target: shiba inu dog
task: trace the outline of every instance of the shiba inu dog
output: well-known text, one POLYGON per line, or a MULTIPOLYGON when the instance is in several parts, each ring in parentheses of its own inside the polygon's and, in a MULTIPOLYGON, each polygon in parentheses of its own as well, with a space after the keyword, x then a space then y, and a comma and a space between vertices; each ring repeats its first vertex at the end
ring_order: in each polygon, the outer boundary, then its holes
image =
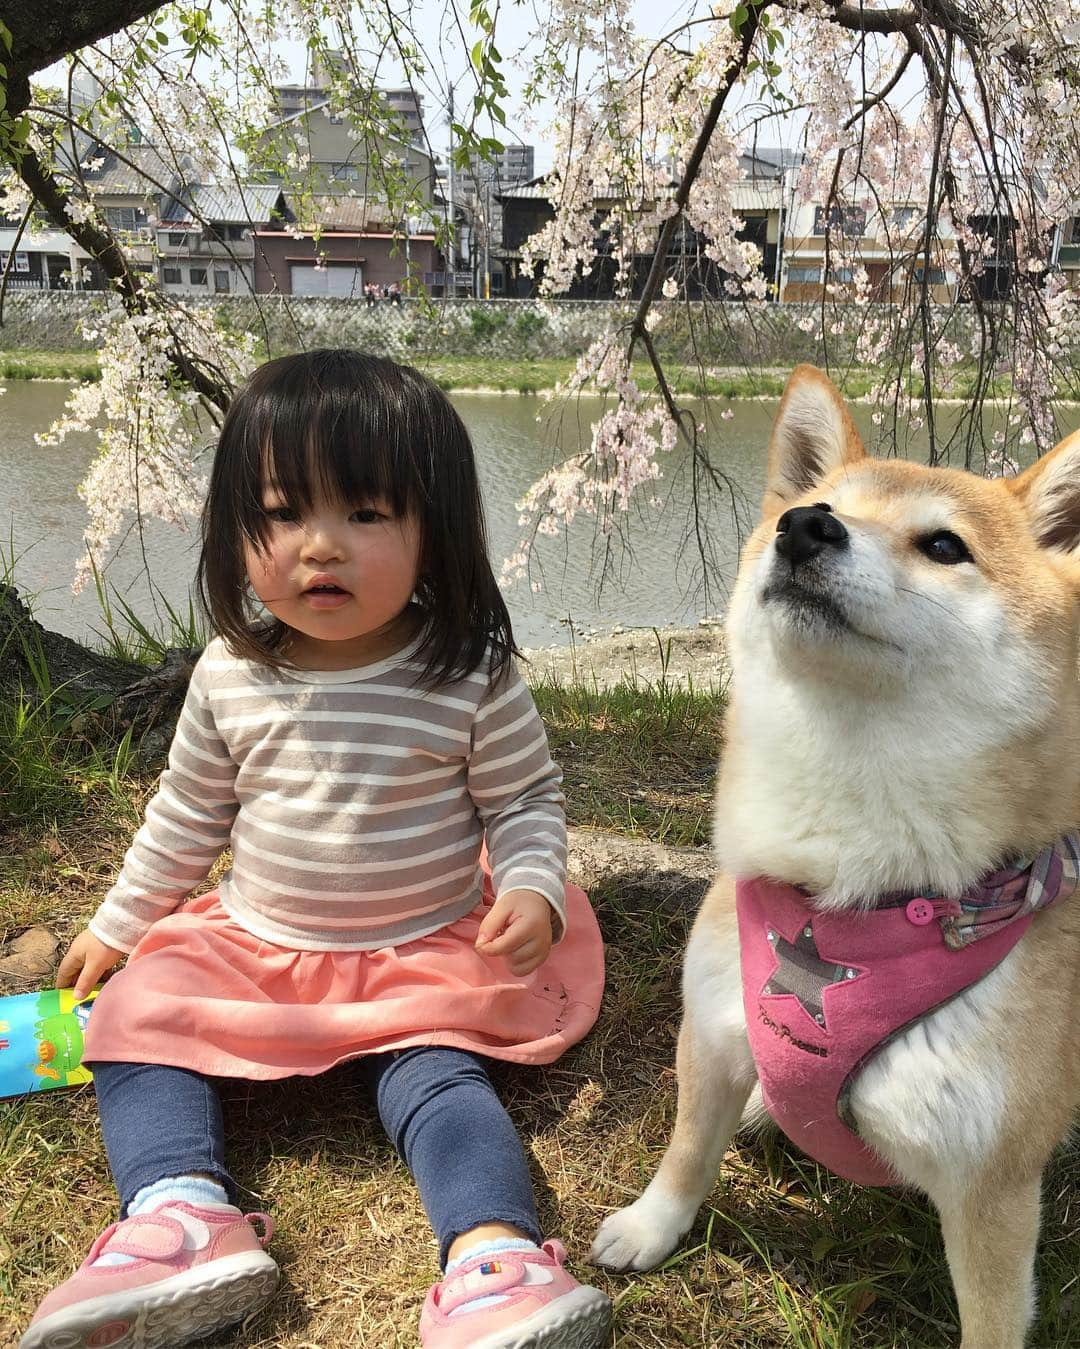
POLYGON ((762 519, 745 547, 726 625, 733 680, 716 804, 715 847, 723 873, 702 904, 684 960, 684 1015, 677 1052, 678 1114, 671 1144, 643 1196, 602 1223, 592 1259, 614 1270, 650 1269, 675 1250, 713 1184, 726 1149, 756 1086, 770 1111, 800 1144, 845 1175, 919 1187, 939 1209, 966 1349, 1020 1349, 1032 1316, 1041 1174, 1080 1100, 1080 898, 1076 886, 1080 813, 1080 431, 1014 479, 987 480, 960 471, 868 458, 840 394, 820 371, 800 365, 790 378, 773 427, 762 519))

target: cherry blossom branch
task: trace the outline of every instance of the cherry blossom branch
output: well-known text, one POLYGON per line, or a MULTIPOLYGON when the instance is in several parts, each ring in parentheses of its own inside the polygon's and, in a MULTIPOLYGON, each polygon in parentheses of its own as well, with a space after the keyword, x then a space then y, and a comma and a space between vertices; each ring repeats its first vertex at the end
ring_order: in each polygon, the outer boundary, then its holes
MULTIPOLYGON (((687 160, 686 167, 673 199, 673 209, 661 228, 644 288, 631 324, 626 356, 627 365, 631 362, 635 345, 647 336, 646 319, 661 284, 666 263, 667 249, 681 218, 727 99, 748 61, 761 16, 769 6, 767 1, 749 7, 740 32, 739 52, 725 70, 720 88, 709 105, 700 130, 687 160)), ((672 416, 682 428, 682 418, 665 381, 661 389, 666 391, 665 401, 672 416)))

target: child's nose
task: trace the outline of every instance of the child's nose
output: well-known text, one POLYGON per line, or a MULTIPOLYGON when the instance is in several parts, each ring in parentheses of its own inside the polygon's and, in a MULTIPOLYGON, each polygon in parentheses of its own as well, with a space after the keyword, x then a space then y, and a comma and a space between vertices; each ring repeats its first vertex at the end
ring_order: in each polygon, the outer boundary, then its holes
POLYGON ((304 539, 304 552, 306 556, 322 560, 332 557, 341 557, 342 551, 340 531, 328 522, 313 521, 306 527, 304 539))

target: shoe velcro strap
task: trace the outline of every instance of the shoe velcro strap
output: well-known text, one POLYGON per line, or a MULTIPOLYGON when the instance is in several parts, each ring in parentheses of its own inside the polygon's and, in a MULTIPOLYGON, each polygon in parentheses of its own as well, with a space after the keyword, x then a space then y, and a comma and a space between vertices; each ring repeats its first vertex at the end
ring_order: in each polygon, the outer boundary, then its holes
POLYGON ((136 1258, 151 1259, 168 1259, 177 1255, 184 1249, 184 1229, 180 1222, 167 1216, 137 1215, 119 1224, 116 1229, 103 1246, 103 1252, 125 1254, 136 1258))
POLYGON ((501 1255, 494 1258, 478 1259, 471 1269, 444 1282, 439 1299, 439 1308, 446 1315, 473 1299, 508 1293, 521 1285, 525 1275, 524 1266, 518 1261, 501 1255), (486 1266, 492 1271, 476 1278, 477 1271, 486 1266))

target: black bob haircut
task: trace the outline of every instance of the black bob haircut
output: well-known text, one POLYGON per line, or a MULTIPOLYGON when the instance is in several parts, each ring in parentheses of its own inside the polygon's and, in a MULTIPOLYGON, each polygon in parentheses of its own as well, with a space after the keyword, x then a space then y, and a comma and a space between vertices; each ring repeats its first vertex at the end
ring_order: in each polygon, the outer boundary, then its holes
POLYGON ((244 545, 265 546, 268 526, 261 502, 267 474, 276 483, 290 507, 303 515, 317 496, 354 503, 382 496, 398 516, 413 513, 420 525, 420 569, 414 600, 423 616, 417 657, 425 666, 419 681, 433 686, 474 672, 487 660, 490 677, 497 680, 516 653, 511 622, 488 559, 485 521, 471 442, 464 424, 442 391, 414 368, 349 349, 322 349, 275 359, 259 367, 233 400, 222 427, 202 517, 202 543, 197 575, 200 602, 211 625, 235 654, 281 667, 289 629, 279 620, 260 617, 246 577, 244 545))

